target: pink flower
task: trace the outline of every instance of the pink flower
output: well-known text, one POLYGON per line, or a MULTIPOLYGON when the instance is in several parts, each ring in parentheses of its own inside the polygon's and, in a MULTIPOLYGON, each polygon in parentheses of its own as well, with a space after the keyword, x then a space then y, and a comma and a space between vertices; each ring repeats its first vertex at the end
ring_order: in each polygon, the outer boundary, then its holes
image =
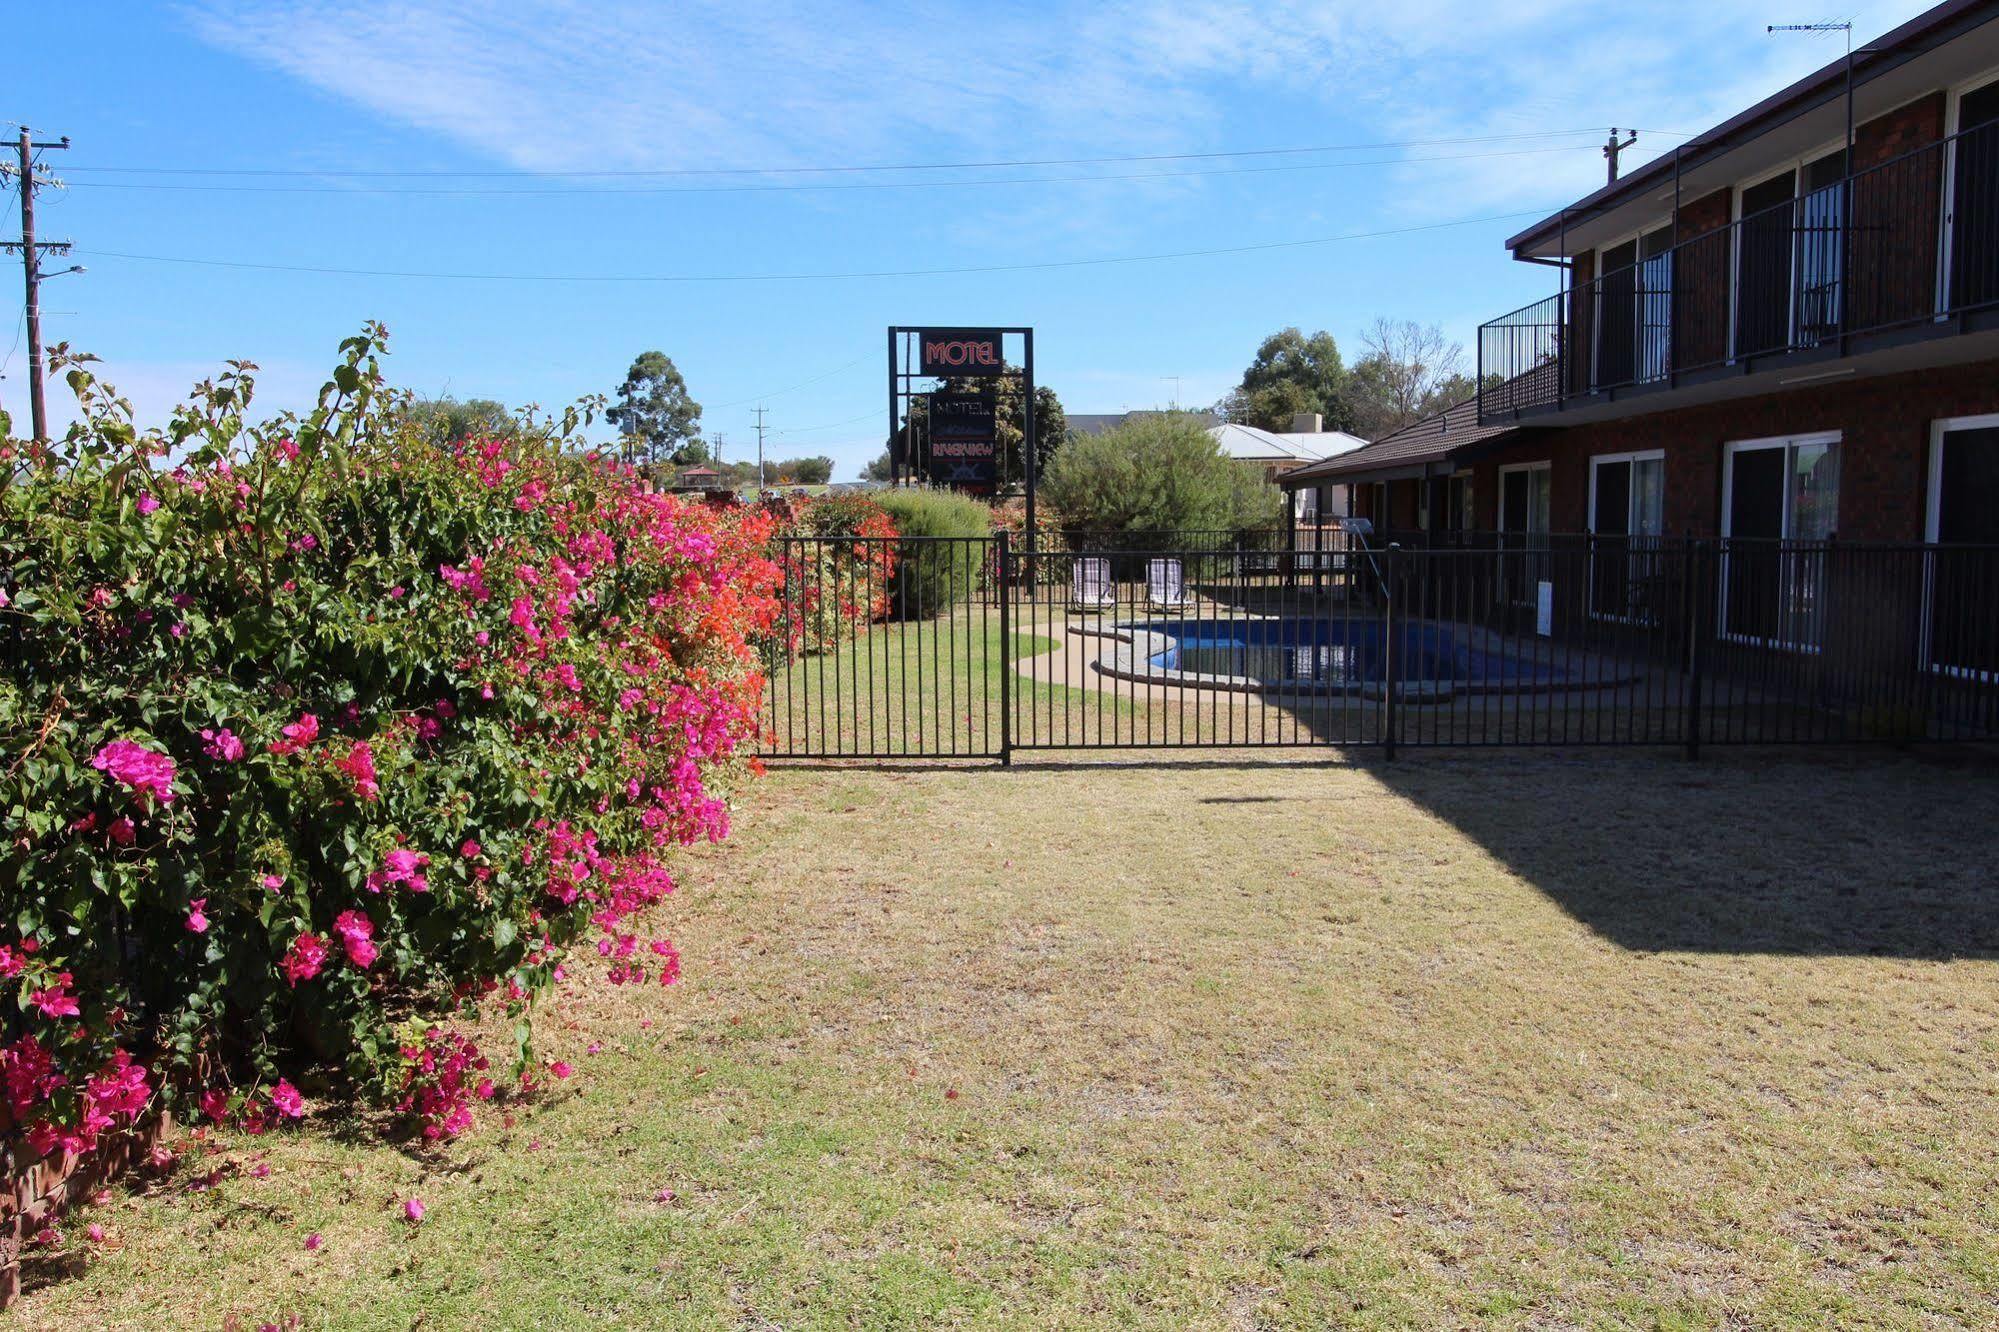
POLYGON ((334 923, 334 932, 340 937, 349 962, 366 970, 378 957, 378 948, 372 941, 374 927, 369 917, 360 911, 348 910, 339 914, 334 923))
POLYGON ((176 766, 170 757, 129 740, 119 739, 104 745, 92 760, 92 766, 133 791, 143 804, 147 799, 156 799, 163 805, 175 799, 171 786, 176 774, 176 766))
POLYGON ((288 1080, 280 1079, 270 1094, 271 1105, 277 1112, 287 1118, 294 1119, 302 1118, 304 1111, 304 1105, 301 1093, 288 1080))
POLYGON ((319 722, 315 714, 304 713, 297 721, 282 728, 283 739, 270 745, 271 753, 283 756, 296 752, 317 740, 319 733, 319 722))
POLYGON ((186 919, 186 929, 197 934, 206 932, 210 922, 204 911, 207 898, 192 899, 186 919))
POLYGON ((412 1224, 420 1224, 424 1221, 427 1210, 424 1203, 417 1197, 412 1196, 405 1201, 403 1209, 406 1220, 412 1224))
POLYGON ((304 1242, 305 1249, 309 1252, 317 1251, 323 1245, 323 1238, 317 1231, 308 1235, 304 1242))
POLYGON ((226 727, 217 729, 203 729, 200 734, 205 743, 204 752, 208 757, 225 762, 234 762, 244 758, 245 748, 241 740, 226 727))
POLYGON ((65 971, 59 974, 55 984, 31 995, 31 1002, 46 1017, 71 1017, 80 1015, 80 1009, 75 998, 67 992, 73 980, 71 973, 65 971))
POLYGON ((297 935, 280 965, 289 983, 295 987, 299 981, 311 979, 319 974, 329 950, 326 939, 310 932, 297 935))
POLYGON ((349 775, 354 782, 358 795, 365 801, 372 801, 379 797, 380 790, 371 746, 366 741, 357 741, 352 746, 347 756, 335 762, 334 766, 349 775))
POLYGON ((228 1096, 223 1090, 211 1088, 203 1093, 199 1099, 201 1112, 217 1124, 225 1122, 228 1116, 228 1096))
POLYGON ((477 841, 469 838, 460 846, 460 855, 467 859, 474 859, 480 856, 482 852, 482 847, 477 841))
POLYGON ((261 884, 267 891, 275 892, 282 888, 286 881, 285 876, 275 873, 270 873, 262 876, 261 884))
POLYGON ((549 1070, 553 1076, 560 1080, 569 1078, 573 1072, 573 1067, 564 1061, 556 1060, 549 1065, 549 1070))
POLYGON ((149 493, 140 495, 136 502, 137 511, 142 515, 149 515, 160 507, 160 501, 153 495, 149 493))
POLYGON ((27 959, 25 954, 7 946, 0 945, 0 978, 13 978, 19 976, 26 967, 27 959))
POLYGON ((427 877, 421 872, 429 863, 429 857, 405 848, 395 848, 384 857, 384 868, 369 875, 365 885, 370 891, 380 893, 385 886, 403 883, 413 892, 428 891, 427 877))
POLYGON ((93 1242, 102 1242, 105 1238, 105 1231, 100 1223, 91 1223, 86 1228, 86 1237, 93 1242))
POLYGON ((107 834, 114 843, 123 846, 130 846, 136 841, 136 826, 130 817, 121 815, 107 827, 107 834))

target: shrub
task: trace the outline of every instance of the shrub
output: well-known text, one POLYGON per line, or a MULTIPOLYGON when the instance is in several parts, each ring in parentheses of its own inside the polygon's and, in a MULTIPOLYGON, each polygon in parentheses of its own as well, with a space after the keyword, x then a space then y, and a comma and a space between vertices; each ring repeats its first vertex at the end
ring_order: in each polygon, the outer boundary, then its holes
POLYGON ((877 501, 904 538, 958 538, 944 541, 902 541, 891 590, 891 604, 896 615, 903 620, 927 618, 940 614, 971 595, 977 584, 984 548, 963 538, 989 538, 992 530, 992 510, 982 502, 949 491, 908 489, 882 492, 877 501))
POLYGON ((776 544, 785 582, 781 624, 769 643, 786 654, 830 652, 886 616, 897 557, 897 527, 880 506, 863 495, 846 494, 821 497, 800 496, 772 502, 783 536, 805 539, 776 544))
POLYGON ((578 942, 592 942, 616 981, 672 980, 679 968, 669 941, 638 939, 630 917, 673 887, 664 858, 673 845, 725 833, 739 745, 754 736, 760 684, 745 634, 767 629, 773 609, 766 515, 708 509, 647 493, 627 468, 561 449, 578 416, 506 439, 455 443, 396 425, 373 327, 350 341, 312 413, 251 427, 248 364, 201 386, 164 431, 141 431, 82 359, 56 349, 86 418, 59 445, 8 445, 0 466, 0 801, 10 832, 0 855, 0 1060, 9 1111, 37 1149, 83 1150, 156 1097, 256 1130, 303 1112, 294 1079, 341 1077, 434 1136, 459 1132, 502 1070, 447 1023, 486 996, 516 1019, 512 1071, 532 1081, 531 1009, 578 942))
POLYGON ((1142 417, 1099 435, 1072 440, 1057 457, 1042 481, 1041 496, 1060 517, 1061 527, 1078 540, 1095 533, 1251 532, 1273 528, 1281 518, 1281 497, 1254 466, 1227 457, 1200 418, 1186 413, 1142 417))

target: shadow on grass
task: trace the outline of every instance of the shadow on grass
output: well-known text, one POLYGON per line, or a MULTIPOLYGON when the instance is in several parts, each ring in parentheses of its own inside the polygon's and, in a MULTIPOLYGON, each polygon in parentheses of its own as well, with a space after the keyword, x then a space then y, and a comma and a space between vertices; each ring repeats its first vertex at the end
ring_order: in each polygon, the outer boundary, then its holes
POLYGON ((1993 829, 1999 825, 1999 755, 1988 749, 1951 747, 1904 753, 1881 750, 1726 750, 1694 763, 1666 752, 1490 754, 1418 757, 1370 769, 1386 786, 1456 827, 1583 924, 1622 947, 1642 951, 1878 956, 1936 960, 1999 958, 1999 889, 1993 829))

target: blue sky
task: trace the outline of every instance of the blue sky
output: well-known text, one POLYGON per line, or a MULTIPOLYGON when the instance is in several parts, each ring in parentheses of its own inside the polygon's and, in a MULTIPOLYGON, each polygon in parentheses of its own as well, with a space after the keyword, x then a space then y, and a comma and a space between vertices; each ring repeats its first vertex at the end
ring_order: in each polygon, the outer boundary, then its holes
MULTIPOLYGON (((891 323, 1032 324, 1041 376, 1074 412, 1213 402, 1236 380, 1262 335, 1288 324, 1332 330, 1351 358, 1375 315, 1436 322, 1469 346, 1476 324, 1551 291, 1552 273, 1505 258, 1503 237, 1600 183, 1604 127, 1637 125, 1640 161, 1838 55, 1836 40, 1767 37, 1765 23, 1852 17, 1863 41, 1925 7, 1886 1, 1831 15, 1791 3, 1409 0, 1386 4, 1147 0, 1115 5, 744 4, 695 0, 447 0, 359 7, 305 0, 43 6, 26 18, 38 61, 15 63, 0 114, 76 144, 47 162, 69 187, 41 195, 41 234, 73 240, 88 271, 45 288, 45 337, 95 352, 145 416, 155 417, 226 357, 259 361, 267 406, 309 401, 340 338, 371 317, 391 328, 394 381, 420 391, 555 405, 615 386, 634 354, 655 346, 673 356, 733 458, 753 449, 753 406, 768 406, 772 454, 831 453, 845 478, 880 449, 885 425, 883 328, 891 323), (940 171, 820 172, 801 168, 1230 153, 1259 149, 1389 144, 1334 152, 940 171), (282 266, 424 273, 675 279, 990 268, 1016 271, 775 281, 484 280, 282 272, 282 266), (1151 262, 1076 262, 1381 233, 1400 234, 1151 262), (183 175, 190 168, 283 174, 183 175)), ((25 352, 15 345, 0 398, 23 416, 25 352)), ((18 342, 18 283, 8 282, 0 342, 18 342)))

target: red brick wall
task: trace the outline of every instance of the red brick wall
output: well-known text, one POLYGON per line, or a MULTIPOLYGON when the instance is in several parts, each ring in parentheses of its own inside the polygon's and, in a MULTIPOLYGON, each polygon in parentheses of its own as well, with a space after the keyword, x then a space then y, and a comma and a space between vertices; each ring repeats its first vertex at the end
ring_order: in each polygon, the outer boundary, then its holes
POLYGON ((1586 530, 1590 456, 1663 448, 1666 456, 1665 524, 1669 533, 1718 536, 1723 446, 1729 441, 1840 430, 1840 537, 1853 540, 1918 541, 1924 536, 1930 423, 1937 418, 1999 412, 1999 360, 1839 383, 1804 385, 1772 394, 1588 425, 1551 429, 1474 464, 1475 507, 1481 528, 1496 526, 1497 471, 1500 464, 1551 459, 1551 522, 1557 533, 1586 530))
POLYGON ((1945 93, 1938 91, 1856 127, 1854 163, 1856 170, 1880 163, 1942 139, 1945 122, 1945 93))

